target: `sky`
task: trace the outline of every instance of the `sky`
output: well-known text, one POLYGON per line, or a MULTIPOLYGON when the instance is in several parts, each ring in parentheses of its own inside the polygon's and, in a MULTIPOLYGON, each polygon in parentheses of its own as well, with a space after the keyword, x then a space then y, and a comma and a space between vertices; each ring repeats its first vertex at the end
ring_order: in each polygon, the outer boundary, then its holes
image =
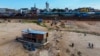
POLYGON ((42 9, 46 8, 45 7, 45 3, 48 2, 50 6, 50 8, 59 8, 64 9, 66 7, 70 9, 73 9, 83 7, 92 7, 98 9, 100 9, 100 0, 1 0, 0 3, 0 8, 9 8, 16 9, 25 8, 29 8, 34 7, 34 4, 36 4, 36 7, 42 9))

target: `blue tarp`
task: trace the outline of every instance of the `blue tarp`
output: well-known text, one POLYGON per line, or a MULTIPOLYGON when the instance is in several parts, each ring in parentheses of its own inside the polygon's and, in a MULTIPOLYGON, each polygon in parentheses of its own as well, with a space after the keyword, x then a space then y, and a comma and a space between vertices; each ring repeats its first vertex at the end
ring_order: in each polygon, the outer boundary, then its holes
POLYGON ((36 30, 28 29, 24 29, 26 30, 22 30, 22 32, 27 33, 38 34, 46 34, 47 32, 36 30))
POLYGON ((40 23, 44 20, 40 18, 38 20, 39 24, 40 23))

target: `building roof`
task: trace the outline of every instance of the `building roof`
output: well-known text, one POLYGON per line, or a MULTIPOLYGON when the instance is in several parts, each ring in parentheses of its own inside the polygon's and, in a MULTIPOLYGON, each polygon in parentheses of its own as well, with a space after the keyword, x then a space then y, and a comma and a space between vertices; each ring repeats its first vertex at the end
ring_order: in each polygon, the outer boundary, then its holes
POLYGON ((24 33, 28 33, 37 34, 46 34, 47 32, 37 30, 29 29, 25 29, 21 31, 24 33))

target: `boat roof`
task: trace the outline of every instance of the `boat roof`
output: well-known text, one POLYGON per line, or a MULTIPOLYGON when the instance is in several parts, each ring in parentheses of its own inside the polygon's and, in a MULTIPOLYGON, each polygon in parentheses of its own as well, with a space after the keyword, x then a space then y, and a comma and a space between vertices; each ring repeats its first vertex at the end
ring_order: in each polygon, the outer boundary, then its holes
POLYGON ((29 29, 25 29, 21 31, 25 33, 37 34, 44 34, 48 33, 43 31, 37 30, 29 29))

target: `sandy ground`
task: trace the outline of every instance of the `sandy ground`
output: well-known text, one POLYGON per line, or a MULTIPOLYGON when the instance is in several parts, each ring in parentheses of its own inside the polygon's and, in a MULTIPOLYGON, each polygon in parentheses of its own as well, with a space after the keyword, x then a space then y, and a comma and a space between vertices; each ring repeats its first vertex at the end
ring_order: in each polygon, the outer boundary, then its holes
POLYGON ((87 34, 87 36, 84 36, 84 34, 80 33, 66 32, 65 34, 66 38, 62 39, 66 41, 67 42, 63 42, 67 44, 64 45, 68 45, 67 46, 71 44, 72 43, 76 44, 75 45, 75 47, 74 48, 68 47, 70 48, 66 47, 67 48, 73 52, 71 53, 69 54, 73 54, 77 55, 77 52, 80 51, 81 52, 83 56, 100 56, 100 52, 99 54, 100 48, 100 43, 99 45, 100 41, 99 42, 100 38, 99 38, 100 36, 97 36, 93 35, 87 34), (92 49, 88 48, 88 44, 89 42, 94 44, 94 49, 92 49), (66 35, 67 33, 67 37, 66 35))
POLYGON ((33 29, 46 31, 46 28, 35 25, 37 24, 30 23, 26 24, 28 23, 1 23, 0 26, 0 56, 29 56, 29 53, 25 50, 23 48, 22 44, 18 43, 15 41, 16 37, 17 36, 21 36, 21 32, 23 29, 32 28, 33 29))
MULTIPOLYGON (((16 36, 21 36, 21 30, 25 29, 30 28, 38 30, 48 31, 46 30, 48 29, 37 25, 33 23, 0 23, 0 56, 73 56, 71 55, 80 56, 77 54, 80 50, 82 56, 100 56, 100 43, 99 39, 100 41, 100 36, 88 34, 87 33, 85 37, 83 33, 70 32, 64 31, 59 31, 53 30, 49 31, 49 36, 48 40, 50 43, 51 44, 48 49, 40 50, 36 49, 38 50, 32 52, 28 51, 23 48, 22 44, 15 41, 16 36), (89 42, 94 44, 94 48, 92 49, 88 48, 88 44, 89 42), (74 43, 75 46, 73 47, 68 46, 72 44, 70 43, 74 43)), ((100 22, 73 22, 75 23, 71 23, 70 25, 77 30, 91 31, 95 32, 100 33, 100 22)), ((70 29, 72 29, 71 27, 70 29)), ((49 27, 49 24, 48 25, 49 27)))

